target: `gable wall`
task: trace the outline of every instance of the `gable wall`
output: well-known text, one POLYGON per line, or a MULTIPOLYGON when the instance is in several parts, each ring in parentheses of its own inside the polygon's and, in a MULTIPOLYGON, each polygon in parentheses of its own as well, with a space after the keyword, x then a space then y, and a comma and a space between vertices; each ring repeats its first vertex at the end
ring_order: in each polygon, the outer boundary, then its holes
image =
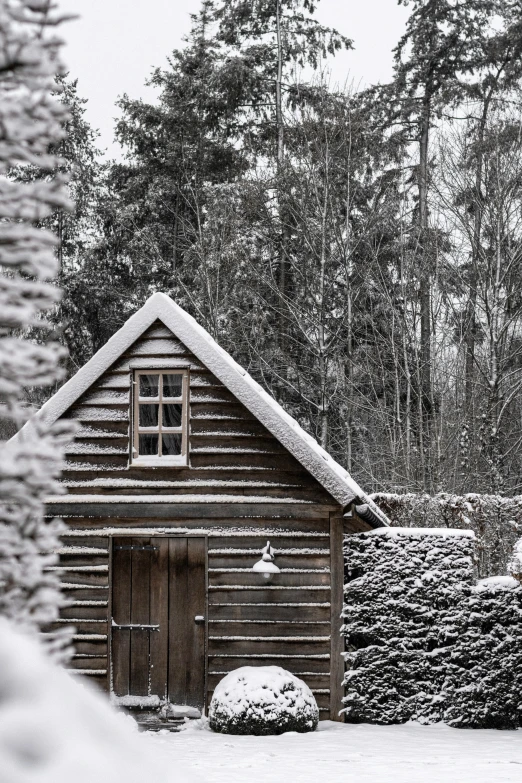
POLYGON ((202 495, 223 494, 310 500, 336 504, 327 492, 269 432, 188 350, 159 320, 149 328, 137 342, 64 414, 64 418, 73 418, 80 424, 80 430, 66 452, 67 464, 62 478, 70 494, 193 494, 202 495), (141 468, 128 466, 129 436, 130 362, 138 360, 146 363, 166 359, 174 366, 190 367, 190 467, 141 468))

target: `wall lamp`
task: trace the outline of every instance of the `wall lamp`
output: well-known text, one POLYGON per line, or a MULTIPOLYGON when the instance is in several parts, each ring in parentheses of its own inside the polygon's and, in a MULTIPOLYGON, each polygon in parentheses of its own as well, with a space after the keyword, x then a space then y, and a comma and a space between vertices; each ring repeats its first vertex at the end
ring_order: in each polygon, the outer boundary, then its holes
POLYGON ((271 581, 274 575, 280 573, 280 569, 274 562, 275 553, 268 540, 266 545, 262 550, 262 556, 260 560, 253 565, 252 570, 253 571, 261 574, 266 581, 271 581))

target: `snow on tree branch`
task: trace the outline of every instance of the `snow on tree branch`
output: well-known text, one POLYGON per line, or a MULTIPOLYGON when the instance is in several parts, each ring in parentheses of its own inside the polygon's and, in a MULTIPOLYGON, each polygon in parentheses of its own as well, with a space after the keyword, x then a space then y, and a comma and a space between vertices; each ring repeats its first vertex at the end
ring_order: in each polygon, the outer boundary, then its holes
POLYGON ((52 30, 61 20, 50 0, 0 0, 0 428, 0 548, 0 612, 26 628, 36 630, 55 619, 61 601, 58 578, 45 569, 54 562, 61 522, 44 520, 44 502, 48 493, 60 491, 56 482, 61 466, 62 448, 70 434, 69 425, 61 423, 49 429, 37 422, 28 437, 6 442, 6 437, 28 417, 27 392, 35 387, 51 385, 61 377, 60 361, 65 352, 58 344, 47 339, 50 330, 44 313, 59 301, 59 290, 50 282, 58 272, 56 249, 58 243, 53 234, 35 225, 58 208, 69 208, 65 176, 52 174, 61 161, 48 150, 63 138, 68 109, 50 93, 56 91, 55 76, 64 72, 59 56, 61 41, 52 30), (14 171, 28 165, 37 165, 44 174, 41 178, 28 182, 15 181, 14 171))

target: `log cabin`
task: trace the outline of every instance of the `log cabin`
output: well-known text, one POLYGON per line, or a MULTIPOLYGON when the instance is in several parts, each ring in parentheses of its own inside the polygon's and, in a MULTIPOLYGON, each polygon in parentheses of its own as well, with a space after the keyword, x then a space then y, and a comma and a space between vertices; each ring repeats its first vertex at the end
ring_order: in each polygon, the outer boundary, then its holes
POLYGON ((168 725, 203 713, 219 680, 230 671, 244 665, 279 665, 303 679, 315 694, 322 718, 340 719, 343 667, 340 617, 343 599, 343 536, 388 524, 386 517, 358 485, 195 320, 166 295, 157 292, 37 413, 47 423, 69 418, 77 422, 77 430, 67 449, 62 481, 66 494, 48 498, 48 516, 60 516, 67 525, 57 566, 68 602, 57 624, 73 624, 75 653, 70 666, 109 692, 114 701, 137 714, 147 725, 168 725))

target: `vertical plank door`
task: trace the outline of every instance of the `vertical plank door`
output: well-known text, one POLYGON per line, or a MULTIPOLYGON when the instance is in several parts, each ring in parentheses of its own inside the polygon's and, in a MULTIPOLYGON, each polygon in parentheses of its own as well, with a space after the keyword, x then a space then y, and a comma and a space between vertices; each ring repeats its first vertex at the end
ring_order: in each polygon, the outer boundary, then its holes
POLYGON ((205 637, 206 615, 206 542, 204 538, 171 538, 169 544, 170 579, 169 584, 169 658, 168 691, 169 701, 173 704, 193 706, 201 710, 204 706, 205 686, 205 637))
POLYGON ((113 538, 113 553, 111 578, 112 608, 111 662, 112 674, 112 690, 118 697, 131 696, 141 697, 156 696, 173 704, 194 706, 201 710, 204 706, 205 686, 206 544, 204 537, 139 538, 113 538))

